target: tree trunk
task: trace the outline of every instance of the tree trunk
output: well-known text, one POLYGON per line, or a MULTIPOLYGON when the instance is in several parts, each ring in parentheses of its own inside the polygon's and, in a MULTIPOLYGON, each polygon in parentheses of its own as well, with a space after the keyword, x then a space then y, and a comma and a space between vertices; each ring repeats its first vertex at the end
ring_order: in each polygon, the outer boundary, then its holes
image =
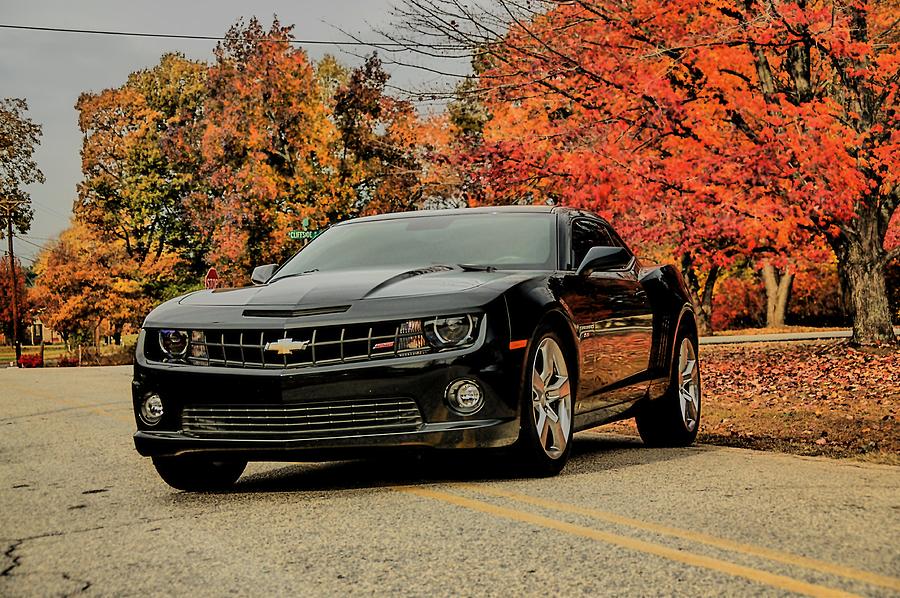
POLYGON ((864 345, 895 341, 886 289, 885 272, 887 256, 883 246, 884 235, 874 208, 864 207, 858 211, 855 229, 830 240, 838 261, 837 266, 847 310, 851 317, 853 326, 852 343, 864 345))
POLYGON ((766 326, 770 328, 779 328, 785 326, 785 318, 789 301, 794 275, 786 267, 780 275, 775 266, 768 262, 762 266, 762 276, 765 286, 767 298, 766 326))
POLYGON ((695 316, 699 335, 709 335, 712 331, 711 319, 712 315, 713 290, 720 270, 719 266, 712 266, 702 285, 693 264, 693 258, 689 254, 682 257, 682 272, 695 308, 695 316))

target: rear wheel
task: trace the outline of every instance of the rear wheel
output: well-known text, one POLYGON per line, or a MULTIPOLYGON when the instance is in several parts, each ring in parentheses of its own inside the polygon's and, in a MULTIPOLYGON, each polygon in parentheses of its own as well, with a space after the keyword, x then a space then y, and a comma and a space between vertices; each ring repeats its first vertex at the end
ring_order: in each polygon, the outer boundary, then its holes
POLYGON ((548 330, 539 336, 530 349, 528 363, 529 367, 525 384, 518 449, 527 473, 540 476, 556 475, 563 468, 570 454, 574 419, 574 401, 573 388, 574 380, 570 380, 570 367, 560 339, 554 332, 548 330))
POLYGON ((672 373, 669 388, 664 396, 648 403, 641 409, 636 418, 637 427, 641 437, 647 446, 687 446, 695 441, 699 429, 701 409, 701 385, 696 340, 684 335, 677 338, 673 354, 672 373))
POLYGON ((153 457, 153 463, 160 477, 169 485, 176 489, 188 491, 209 491, 226 490, 234 484, 246 468, 247 461, 218 461, 196 456, 178 456, 176 457, 153 457))

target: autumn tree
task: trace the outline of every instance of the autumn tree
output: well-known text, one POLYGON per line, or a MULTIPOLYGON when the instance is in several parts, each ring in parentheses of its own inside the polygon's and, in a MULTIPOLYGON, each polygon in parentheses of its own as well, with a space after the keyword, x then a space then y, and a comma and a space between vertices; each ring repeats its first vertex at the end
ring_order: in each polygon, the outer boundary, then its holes
POLYGON ((44 177, 34 158, 34 151, 40 140, 42 131, 41 126, 32 122, 26 115, 28 109, 26 100, 17 98, 0 99, 0 201, 11 206, 16 203, 15 209, 0 209, 0 238, 4 238, 8 231, 8 220, 12 219, 13 230, 25 234, 29 229, 33 214, 29 204, 30 197, 23 187, 30 184, 44 182, 44 177))
POLYGON ((334 98, 333 116, 340 136, 340 163, 341 183, 352 187, 354 211, 358 213, 378 213, 413 209, 421 199, 422 191, 419 178, 421 170, 417 155, 419 118, 410 103, 387 95, 385 89, 389 76, 384 70, 377 53, 372 53, 362 65, 351 72, 348 82, 337 91, 334 98))
MULTIPOLYGON (((10 274, 10 256, 1 256, 0 261, 0 327, 6 339, 12 339, 14 329, 12 307, 13 280, 10 274)), ((17 303, 17 325, 15 329, 22 333, 30 322, 33 310, 29 295, 26 290, 26 272, 22 267, 20 262, 16 259, 15 268, 15 288, 17 303)))
POLYGON ((41 127, 33 122, 26 116, 27 104, 24 99, 7 98, 0 101, 0 239, 6 238, 8 249, 7 269, 1 274, 7 278, 7 291, 5 308, 9 310, 8 322, 11 326, 7 336, 15 347, 16 359, 20 357, 20 336, 23 329, 20 325, 24 321, 25 310, 19 311, 20 281, 17 271, 18 267, 13 257, 14 252, 13 235, 17 232, 23 233, 29 230, 33 214, 30 205, 30 198, 23 186, 34 183, 42 183, 44 178, 33 157, 35 146, 40 143, 41 127))
POLYGON ((109 241, 89 225, 77 222, 60 234, 59 239, 48 244, 40 254, 34 268, 37 277, 31 295, 34 305, 42 311, 42 318, 49 327, 57 331, 67 343, 71 337, 86 334, 96 329, 103 320, 107 322, 115 337, 126 324, 138 325, 152 306, 155 294, 146 292, 150 279, 158 277, 160 271, 171 277, 176 256, 164 254, 161 259, 148 259, 143 263, 137 262, 127 253, 123 239, 109 241))
POLYGON ((79 115, 79 125, 84 136, 82 154, 83 181, 79 184, 75 212, 77 219, 89 224, 107 238, 121 240, 128 255, 139 262, 175 251, 189 258, 195 255, 198 243, 185 204, 187 196, 201 184, 191 152, 180 146, 185 128, 194 121, 206 95, 206 66, 177 54, 165 54, 156 67, 132 73, 122 87, 81 95, 76 105, 79 115))
POLYGON ((680 257, 689 283, 695 270, 701 313, 710 282, 722 268, 765 247, 759 233, 782 222, 814 232, 833 248, 853 321, 856 343, 893 339, 884 283, 884 266, 897 252, 887 252, 883 240, 898 203, 898 50, 896 2, 709 0, 660 4, 657 0, 538 2, 457 3, 450 0, 404 0, 398 8, 405 30, 400 39, 465 46, 485 68, 478 78, 494 116, 485 129, 484 161, 501 191, 512 189, 521 198, 543 198, 592 207, 619 219, 633 233, 667 242, 680 257))
POLYGON ((338 137, 323 100, 328 96, 317 86, 316 73, 304 50, 293 46, 292 27, 282 26, 276 19, 267 32, 255 18, 232 27, 215 51, 216 60, 209 74, 209 96, 205 104, 200 141, 202 175, 208 181, 208 192, 192 197, 192 215, 197 226, 211 238, 210 261, 222 267, 220 273, 233 282, 243 283, 253 265, 284 260, 294 249, 286 234, 308 217, 319 226, 347 212, 349 197, 340 185, 334 147, 338 137))

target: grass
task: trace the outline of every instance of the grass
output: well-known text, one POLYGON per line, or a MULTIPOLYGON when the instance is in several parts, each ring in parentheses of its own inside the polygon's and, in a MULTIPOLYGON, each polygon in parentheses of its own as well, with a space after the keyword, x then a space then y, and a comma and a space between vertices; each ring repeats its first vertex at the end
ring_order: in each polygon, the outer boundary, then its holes
MULTIPOLYGON (((44 359, 45 363, 53 360, 57 360, 64 356, 77 357, 78 353, 77 347, 68 353, 64 344, 46 344, 44 347, 44 359)), ((109 355, 120 352, 129 347, 133 348, 137 339, 137 335, 123 335, 122 341, 123 345, 99 345, 99 351, 100 355, 109 355)), ((0 367, 15 361, 15 352, 14 347, 3 345, 0 348, 0 367)), ((22 345, 22 355, 40 354, 40 345, 22 345)))
MULTIPOLYGON (((65 346, 60 344, 56 345, 51 345, 47 344, 44 349, 44 360, 58 359, 62 356, 67 354, 65 346)), ((0 346, 0 364, 4 364, 15 360, 15 352, 14 347, 8 346, 0 346)), ((40 346, 22 345, 22 354, 40 354, 40 346)))

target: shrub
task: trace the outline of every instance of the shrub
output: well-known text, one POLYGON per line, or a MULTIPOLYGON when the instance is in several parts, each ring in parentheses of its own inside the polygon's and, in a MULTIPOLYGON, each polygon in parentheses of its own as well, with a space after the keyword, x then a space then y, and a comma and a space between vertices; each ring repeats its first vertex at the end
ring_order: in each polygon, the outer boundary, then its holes
POLYGON ((845 326, 851 324, 843 309, 840 291, 840 286, 835 261, 832 257, 830 262, 810 263, 802 264, 796 273, 790 300, 788 318, 789 323, 798 325, 817 326, 845 326))
POLYGON ((20 357, 18 362, 21 367, 26 368, 34 368, 43 367, 43 360, 40 354, 25 354, 20 357))
POLYGON ((748 272, 744 272, 743 275, 731 276, 722 279, 717 283, 713 303, 712 324, 713 330, 722 330, 757 327, 765 325, 766 296, 762 283, 748 272))
POLYGON ((81 355, 82 357, 81 365, 99 366, 122 365, 128 365, 133 364, 135 347, 132 343, 131 345, 101 347, 83 347, 81 355))
POLYGON ((57 363, 58 367, 75 367, 79 365, 78 358, 75 356, 62 356, 57 363))

